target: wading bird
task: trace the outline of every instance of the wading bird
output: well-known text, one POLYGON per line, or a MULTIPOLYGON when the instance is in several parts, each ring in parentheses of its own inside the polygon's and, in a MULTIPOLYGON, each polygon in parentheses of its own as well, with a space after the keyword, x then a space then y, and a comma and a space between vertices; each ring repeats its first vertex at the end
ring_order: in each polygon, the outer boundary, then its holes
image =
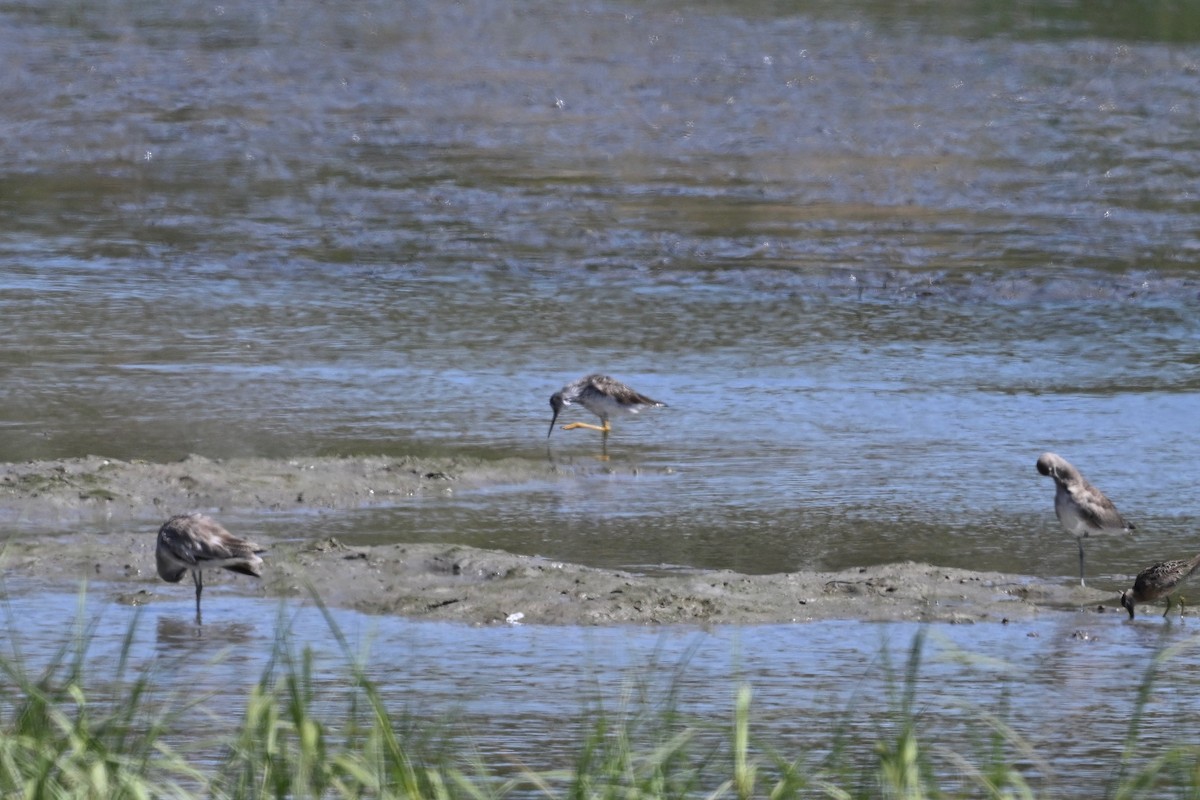
POLYGON ((1124 519, 1110 500, 1080 474, 1076 468, 1057 454, 1046 452, 1037 459, 1036 468, 1041 475, 1053 477, 1056 485, 1055 504, 1056 514, 1063 528, 1077 540, 1079 554, 1080 584, 1085 587, 1084 570, 1085 560, 1084 539, 1095 535, 1115 533, 1131 533, 1136 527, 1124 519))
POLYGON ((201 621, 201 595, 203 587, 202 570, 220 568, 255 577, 261 577, 262 560, 258 554, 265 551, 258 545, 233 535, 211 517, 197 512, 170 517, 161 527, 157 537, 156 558, 158 575, 169 583, 179 583, 185 572, 192 572, 195 589, 197 623, 201 621))
POLYGON ((611 431, 610 416, 620 412, 635 414, 645 408, 666 407, 665 403, 651 399, 623 383, 605 375, 593 374, 569 383, 550 397, 550 406, 554 412, 547 437, 552 434, 556 420, 563 408, 576 404, 581 405, 601 419, 602 425, 576 422, 562 426, 563 430, 582 428, 600 431, 606 436, 611 431))
MULTIPOLYGON (((1136 603, 1148 603, 1166 597, 1166 607, 1163 614, 1164 619, 1170 611, 1173 595, 1179 590, 1200 564, 1200 554, 1189 560, 1173 560, 1154 564, 1138 574, 1131 589, 1123 591, 1120 597, 1121 604, 1128 611, 1131 621, 1135 615, 1134 608, 1136 603)), ((1181 595, 1178 601, 1181 618, 1183 614, 1184 601, 1181 595)))

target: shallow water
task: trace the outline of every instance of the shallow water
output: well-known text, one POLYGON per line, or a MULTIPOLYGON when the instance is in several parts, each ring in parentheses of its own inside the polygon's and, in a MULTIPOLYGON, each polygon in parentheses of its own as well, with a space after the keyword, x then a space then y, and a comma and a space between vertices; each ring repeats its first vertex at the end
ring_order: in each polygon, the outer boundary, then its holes
MULTIPOLYGON (((894 736, 907 659, 918 629, 926 635, 916 687, 919 737, 940 761, 947 749, 981 766, 986 760, 989 715, 1010 726, 1039 764, 1025 772, 1034 784, 1072 796, 1097 796, 1115 773, 1142 679, 1154 654, 1171 645, 1178 649, 1156 676, 1138 738, 1138 755, 1152 754, 1180 742, 1177 709, 1199 692, 1200 643, 1193 625, 1148 620, 1128 625, 1106 618, 1077 619, 1061 614, 1014 625, 972 625, 834 622, 742 627, 602 628, 568 629, 523 625, 477 628, 456 624, 417 622, 333 610, 333 616, 396 718, 416 718, 472 745, 486 764, 499 773, 570 767, 600 710, 654 720, 671 706, 706 740, 727 743, 737 687, 747 683, 753 690, 753 734, 756 745, 815 770, 837 731, 847 735, 853 758, 868 758, 871 746, 894 736)), ((131 625, 136 627, 129 675, 154 672, 152 702, 164 701, 184 686, 186 699, 213 696, 188 718, 187 736, 173 730, 170 740, 201 765, 220 762, 218 739, 240 724, 245 692, 265 669, 280 625, 290 630, 294 655, 313 649, 317 712, 335 718, 349 707, 345 687, 348 666, 317 609, 300 602, 281 603, 214 595, 208 599, 203 631, 192 624, 190 597, 135 609, 62 595, 17 593, 0 613, 4 642, 15 634, 26 668, 39 670, 60 644, 70 641, 75 619, 92 624, 86 672, 97 699, 103 697, 131 625), (25 617, 54 623, 39 636, 31 636, 25 617)))
MULTIPOLYGON (((616 423, 606 454, 640 469, 568 482, 411 499, 393 507, 330 515, 228 512, 261 539, 334 535, 358 542, 442 540, 644 570, 713 567, 763 573, 910 559, 1071 581, 1076 551, 1052 517, 1052 487, 1032 466, 1047 448, 1069 457, 1139 525, 1139 539, 1089 547, 1091 583, 1116 590, 1145 564, 1196 550, 1196 390, 1200 383, 1200 230, 1197 225, 1200 16, 1188 8, 1141 2, 1108 8, 874 3, 706 3, 684 12, 667 3, 359 3, 351 9, 313 5, 17 2, 0 5, 0 95, 5 99, 0 178, 0 461, 99 454, 125 459, 375 453, 488 455, 580 462, 601 453, 597 436, 585 431, 546 433, 551 392, 589 370, 610 372, 671 407, 616 423)), ((1089 646, 1114 659, 1108 636, 1089 646)))

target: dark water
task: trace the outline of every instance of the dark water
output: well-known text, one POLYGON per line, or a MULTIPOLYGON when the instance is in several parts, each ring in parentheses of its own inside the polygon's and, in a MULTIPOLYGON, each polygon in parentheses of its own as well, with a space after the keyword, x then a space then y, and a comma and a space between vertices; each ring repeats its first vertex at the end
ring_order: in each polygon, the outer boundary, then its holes
POLYGON ((298 520, 243 514, 239 522, 275 535, 462 542, 601 565, 730 568, 754 573, 911 559, 1070 581, 1076 551, 1052 518, 1052 486, 1033 471, 1038 453, 1051 448, 1072 460, 1139 525, 1139 539, 1089 549, 1092 583, 1115 590, 1143 565, 1196 550, 1197 387, 1200 383, 1200 14, 1182 4, 706 3, 564 3, 150 4, 114 0, 96 4, 7 2, 0 11, 0 461, 98 455, 163 461, 187 455, 456 454, 585 460, 600 452, 596 435, 581 430, 545 436, 550 392, 586 371, 606 370, 671 407, 615 426, 607 454, 640 472, 415 500, 395 507, 298 520))

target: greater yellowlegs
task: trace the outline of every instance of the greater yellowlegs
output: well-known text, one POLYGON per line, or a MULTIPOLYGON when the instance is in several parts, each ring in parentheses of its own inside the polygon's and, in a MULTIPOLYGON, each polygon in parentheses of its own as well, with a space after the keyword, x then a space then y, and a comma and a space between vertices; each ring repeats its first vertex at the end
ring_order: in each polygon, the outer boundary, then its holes
POLYGON ((203 586, 202 570, 220 568, 260 578, 263 560, 257 555, 265 551, 259 545, 233 535, 211 517, 197 512, 170 517, 158 531, 156 552, 157 572, 162 579, 171 583, 178 583, 186 572, 191 571, 195 587, 197 623, 201 617, 201 594, 203 586))
POLYGON ((1038 460, 1036 466, 1039 473, 1053 478, 1056 484, 1055 505, 1056 514, 1063 528, 1076 539, 1079 551, 1080 583, 1085 587, 1084 570, 1085 555, 1084 548, 1084 539, 1094 535, 1116 533, 1131 533, 1136 527, 1124 519, 1110 500, 1098 489, 1085 479, 1073 465, 1055 453, 1043 453, 1038 460))
MULTIPOLYGON (((1139 573, 1131 589, 1123 591, 1120 597, 1121 604, 1128 612, 1131 620, 1135 615, 1134 609, 1136 603, 1148 603, 1166 597, 1166 609, 1163 614, 1164 619, 1170 610, 1174 593, 1178 591, 1200 564, 1200 554, 1189 560, 1174 560, 1157 563, 1139 573)), ((1184 604, 1183 598, 1179 597, 1180 617, 1182 617, 1184 604)))
POLYGON ((600 418, 603 425, 575 422, 562 426, 563 430, 583 428, 600 431, 606 435, 611 429, 610 416, 619 412, 636 414, 644 408, 665 407, 665 403, 654 400, 634 390, 624 383, 605 375, 593 374, 569 383, 550 397, 550 406, 554 412, 547 437, 552 434, 556 420, 564 407, 579 404, 600 418))

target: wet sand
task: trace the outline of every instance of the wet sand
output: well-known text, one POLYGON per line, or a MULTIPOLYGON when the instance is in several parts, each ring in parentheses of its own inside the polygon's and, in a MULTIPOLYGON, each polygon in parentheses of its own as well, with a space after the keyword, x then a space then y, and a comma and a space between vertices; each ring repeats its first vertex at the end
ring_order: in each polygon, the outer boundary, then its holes
MULTIPOLYGON (((269 597, 305 597, 314 590, 326 604, 372 613, 481 624, 749 624, 834 619, 975 622, 1020 620, 1046 613, 1121 610, 1112 592, 1043 582, 1026 576, 962 570, 908 562, 825 572, 747 575, 722 570, 648 575, 439 543, 349 547, 333 538, 275 543, 239 530, 269 548, 263 580, 206 572, 207 604, 223 603, 214 594, 249 593, 269 597)), ((145 521, 196 508, 248 511, 303 507, 349 509, 415 495, 542 480, 572 480, 583 470, 620 470, 611 466, 566 467, 523 460, 326 458, 273 461, 250 459, 218 461, 193 456, 169 465, 96 458, 0 465, 0 503, 8 523, 127 516, 133 529, 148 531, 145 521)), ((21 533, 8 538, 0 568, 12 585, 69 588, 86 576, 93 588, 120 602, 134 604, 191 598, 190 585, 166 585, 155 576, 152 533, 107 534, 82 532, 68 537, 21 533)))

